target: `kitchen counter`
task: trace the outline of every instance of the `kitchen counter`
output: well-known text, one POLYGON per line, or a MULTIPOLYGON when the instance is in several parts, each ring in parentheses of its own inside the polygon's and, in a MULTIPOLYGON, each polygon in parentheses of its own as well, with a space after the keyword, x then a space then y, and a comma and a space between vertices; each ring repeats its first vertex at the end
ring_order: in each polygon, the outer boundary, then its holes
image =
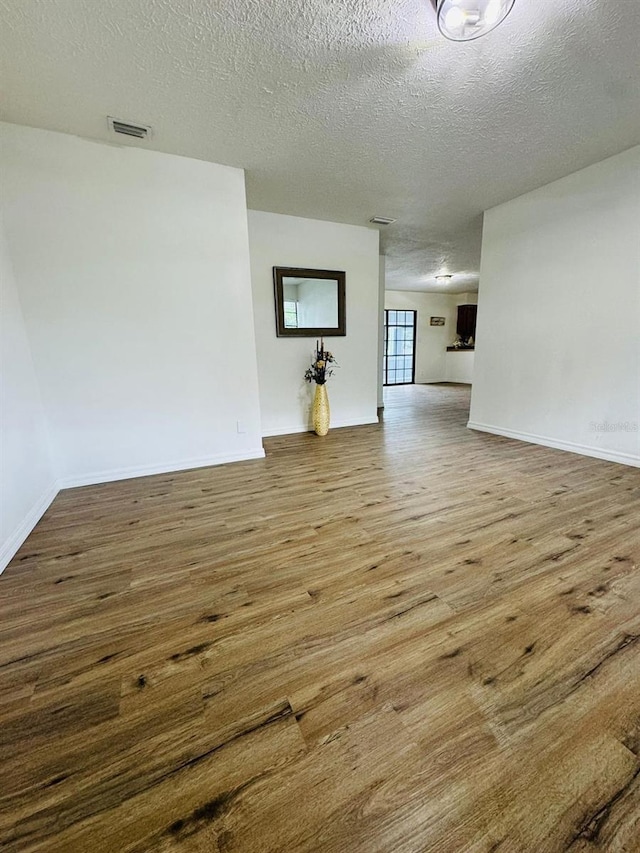
POLYGON ((455 383, 472 384, 475 353, 473 348, 447 348, 445 359, 445 381, 455 383))

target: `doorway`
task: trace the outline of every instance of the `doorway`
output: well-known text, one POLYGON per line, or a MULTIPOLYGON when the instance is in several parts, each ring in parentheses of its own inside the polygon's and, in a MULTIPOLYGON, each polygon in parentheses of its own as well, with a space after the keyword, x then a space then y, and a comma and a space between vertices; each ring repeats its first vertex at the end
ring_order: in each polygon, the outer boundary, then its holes
POLYGON ((416 335, 417 310, 399 310, 385 309, 384 322, 384 351, 383 356, 384 386, 415 384, 416 335))

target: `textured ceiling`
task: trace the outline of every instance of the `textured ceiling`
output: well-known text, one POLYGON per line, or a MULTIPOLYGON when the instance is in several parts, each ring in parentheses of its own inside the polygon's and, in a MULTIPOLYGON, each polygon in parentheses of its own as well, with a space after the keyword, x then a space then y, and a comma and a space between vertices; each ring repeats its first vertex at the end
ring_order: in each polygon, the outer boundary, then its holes
POLYGON ((1 0, 3 119, 109 141, 106 115, 151 125, 155 134, 149 142, 123 142, 246 168, 249 207, 364 225, 374 213, 397 218, 398 222, 382 230, 390 287, 436 290, 435 273, 456 273, 448 291, 474 290, 477 286, 482 211, 640 142, 640 94, 639 61, 640 3, 636 0, 519 0, 503 26, 475 42, 454 44, 439 37, 429 0, 87 0, 1 0))

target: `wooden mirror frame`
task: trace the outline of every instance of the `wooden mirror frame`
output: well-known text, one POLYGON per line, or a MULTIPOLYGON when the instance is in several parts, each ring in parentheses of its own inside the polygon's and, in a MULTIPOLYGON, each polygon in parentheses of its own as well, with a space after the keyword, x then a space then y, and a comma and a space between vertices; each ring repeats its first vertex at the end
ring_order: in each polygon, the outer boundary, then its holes
POLYGON ((299 268, 273 267, 276 322, 276 333, 278 337, 323 337, 346 336, 346 275, 344 271, 321 270, 299 268), (327 328, 285 328, 283 280, 286 277, 321 279, 333 280, 337 282, 338 320, 338 326, 327 328))

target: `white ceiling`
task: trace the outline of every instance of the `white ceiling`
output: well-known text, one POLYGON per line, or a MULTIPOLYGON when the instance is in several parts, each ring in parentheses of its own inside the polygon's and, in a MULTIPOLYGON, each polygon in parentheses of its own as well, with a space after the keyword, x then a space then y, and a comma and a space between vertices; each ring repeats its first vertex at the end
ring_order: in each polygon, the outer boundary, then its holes
POLYGON ((396 217, 398 222, 381 230, 391 289, 443 290, 432 280, 436 273, 456 273, 447 291, 469 291, 477 288, 482 211, 640 142, 640 90, 639 61, 640 3, 636 0, 517 0, 510 17, 492 34, 471 43, 454 44, 439 37, 429 0, 67 0, 4 0, 0 5, 4 120, 109 140, 106 115, 153 126, 151 142, 123 142, 246 168, 249 207, 362 225, 374 214, 396 217))

